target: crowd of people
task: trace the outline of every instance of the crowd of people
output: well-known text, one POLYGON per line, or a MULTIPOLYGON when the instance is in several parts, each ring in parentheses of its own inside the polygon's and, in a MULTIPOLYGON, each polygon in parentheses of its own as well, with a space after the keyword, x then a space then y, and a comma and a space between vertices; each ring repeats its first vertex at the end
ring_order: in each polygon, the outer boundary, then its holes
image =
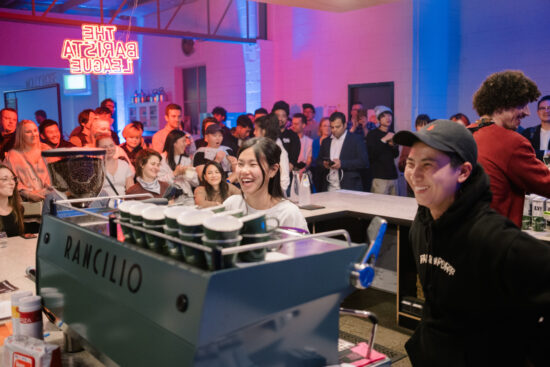
POLYGON ((108 98, 96 109, 83 110, 78 117, 79 125, 65 141, 56 122, 37 112, 37 121, 18 120, 16 111, 7 107, 1 110, 0 163, 0 230, 11 236, 24 232, 24 204, 41 203, 52 189, 41 151, 61 147, 98 147, 106 150, 104 191, 108 195, 150 194, 182 205, 215 206, 222 204, 229 210, 239 209, 249 213, 263 211, 277 218, 280 225, 308 231, 307 223, 296 205, 287 199, 294 179, 310 178, 313 192, 343 189, 396 195, 398 171, 404 172, 410 195, 415 197, 419 207, 410 232, 411 247, 426 300, 420 324, 406 346, 413 365, 548 365, 550 336, 548 321, 550 306, 550 248, 521 231, 525 195, 529 192, 550 198, 550 171, 543 160, 550 160, 550 95, 542 96, 536 84, 518 70, 490 74, 473 97, 473 105, 480 117, 474 124, 460 112, 445 120, 433 120, 423 113, 415 121, 416 132, 404 131, 393 134, 393 110, 386 106, 376 106, 370 115, 360 102, 352 103, 348 119, 341 111, 316 121, 314 105, 305 102, 301 112, 291 115, 288 102, 277 100, 270 112, 264 108, 239 116, 233 130, 226 126, 227 111, 218 106, 202 122, 200 139, 181 129, 182 107, 170 103, 165 110, 166 126, 155 133, 150 144, 145 141, 143 124, 138 121, 129 122, 122 131, 125 142, 121 145, 112 127, 115 104, 108 98), (528 104, 537 100, 537 113, 541 124, 524 130, 520 126, 521 120, 530 114, 528 104), (477 302, 464 301, 465 294, 477 302), (523 335, 522 341, 508 335, 523 335), (484 348, 469 348, 470 343, 484 348))
MULTIPOLYGON (((393 110, 381 104, 368 112, 360 101, 352 103, 349 116, 337 111, 317 121, 315 107, 310 103, 303 103, 301 112, 291 115, 289 104, 283 100, 275 102, 270 111, 262 107, 252 113, 240 115, 232 129, 226 125, 227 111, 222 107, 214 107, 212 114, 201 122, 201 136, 194 137, 182 129, 182 108, 176 104, 169 104, 164 112, 165 126, 154 134, 148 143, 144 137, 144 125, 138 121, 131 121, 121 130, 125 141, 121 145, 117 134, 112 128, 115 105, 113 100, 105 99, 98 108, 83 110, 78 116, 78 124, 66 141, 56 121, 47 118, 45 112, 40 110, 35 113, 37 123, 30 120, 18 121, 17 112, 10 108, 1 109, 0 157, 17 178, 18 193, 26 209, 32 211, 31 206, 44 200, 51 187, 46 165, 41 157, 41 151, 46 149, 76 147, 98 147, 106 150, 104 191, 106 195, 122 195, 136 193, 149 193, 155 197, 164 197, 183 205, 213 206, 223 203, 229 196, 240 193, 243 185, 239 180, 239 152, 248 140, 254 137, 263 137, 279 147, 280 155, 278 161, 279 183, 283 198, 290 197, 293 181, 307 176, 312 193, 342 189, 364 191, 398 196, 398 171, 404 172, 410 147, 402 147, 401 152, 393 140, 393 110)), ((525 130, 523 134, 532 144, 523 139, 523 149, 528 150, 533 146, 538 159, 542 161, 550 136, 550 96, 544 96, 538 103, 541 125, 525 130)), ((518 223, 521 217, 522 196, 524 192, 550 194, 530 183, 525 183, 524 188, 514 195, 508 195, 514 189, 506 188, 494 193, 496 207, 502 206, 501 211, 518 223), (509 213, 511 205, 515 214, 509 213)), ((448 119, 472 128, 478 141, 495 126, 476 132, 490 121, 499 126, 499 117, 494 115, 492 109, 478 108, 481 118, 474 124, 461 112, 448 119)), ((416 131, 432 121, 427 114, 417 116, 415 125, 416 131)), ((484 163, 490 173, 492 165, 505 164, 492 162, 489 158, 484 163)), ((503 186, 500 179, 493 179, 492 186, 503 186)), ((509 131, 518 130, 518 126, 503 126, 509 131)), ((408 196, 415 194, 408 184, 408 196)), ((544 184, 529 177, 527 181, 544 184)))

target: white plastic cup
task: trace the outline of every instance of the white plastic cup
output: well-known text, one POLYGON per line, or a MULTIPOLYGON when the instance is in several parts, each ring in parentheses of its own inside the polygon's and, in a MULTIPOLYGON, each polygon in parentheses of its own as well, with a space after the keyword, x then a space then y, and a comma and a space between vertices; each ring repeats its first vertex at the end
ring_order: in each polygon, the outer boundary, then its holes
POLYGON ((25 297, 20 299, 19 311, 20 317, 19 321, 20 335, 27 336, 43 340, 43 326, 42 313, 41 296, 31 296, 29 297, 25 297))
POLYGON ((11 298, 12 320, 13 335, 20 335, 19 323, 20 317, 19 309, 20 301, 23 298, 28 297, 34 294, 30 291, 19 291, 12 294, 11 298))

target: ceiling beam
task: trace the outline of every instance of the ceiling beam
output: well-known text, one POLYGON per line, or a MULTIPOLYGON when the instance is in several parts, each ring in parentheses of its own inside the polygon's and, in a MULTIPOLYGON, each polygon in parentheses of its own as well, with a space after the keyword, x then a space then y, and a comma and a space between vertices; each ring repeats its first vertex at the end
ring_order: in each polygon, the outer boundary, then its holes
POLYGON ((59 4, 53 7, 51 11, 57 13, 64 13, 71 9, 88 2, 90 0, 68 0, 61 4, 59 4))
MULTIPOLYGON (((146 27, 131 26, 124 24, 116 24, 118 31, 128 31, 132 33, 146 35, 180 38, 189 38, 216 41, 224 42, 245 43, 256 43, 256 39, 218 35, 210 35, 202 33, 161 29, 146 27)), ((25 14, 0 11, 0 20, 26 23, 48 25, 76 27, 80 28, 84 24, 100 24, 94 22, 70 19, 35 16, 25 14)))

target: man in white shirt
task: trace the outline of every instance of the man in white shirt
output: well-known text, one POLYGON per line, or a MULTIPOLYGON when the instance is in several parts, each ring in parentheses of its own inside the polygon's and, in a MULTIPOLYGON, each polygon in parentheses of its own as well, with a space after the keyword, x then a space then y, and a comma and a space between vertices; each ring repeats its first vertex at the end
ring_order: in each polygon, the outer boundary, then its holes
POLYGON ((522 133, 531 143, 535 151, 537 158, 542 161, 546 150, 550 150, 550 95, 546 95, 539 100, 537 106, 537 114, 542 124, 525 129, 522 133))
POLYGON ((344 114, 340 112, 335 112, 329 118, 330 122, 332 137, 324 139, 320 149, 320 153, 317 159, 318 165, 324 167, 327 171, 327 180, 323 184, 319 191, 331 191, 341 189, 362 191, 363 187, 361 176, 361 170, 368 168, 368 158, 365 143, 360 135, 348 133, 346 129, 346 119, 344 114))
MULTIPOLYGON (((176 104, 169 104, 165 110, 165 118, 166 124, 164 128, 160 130, 155 133, 152 139, 152 143, 151 148, 155 150, 161 154, 164 150, 164 146, 167 135, 173 130, 177 129, 181 129, 182 107, 176 104)), ((195 142, 191 139, 191 144, 186 148, 188 149, 187 154, 192 155, 196 150, 195 142)))

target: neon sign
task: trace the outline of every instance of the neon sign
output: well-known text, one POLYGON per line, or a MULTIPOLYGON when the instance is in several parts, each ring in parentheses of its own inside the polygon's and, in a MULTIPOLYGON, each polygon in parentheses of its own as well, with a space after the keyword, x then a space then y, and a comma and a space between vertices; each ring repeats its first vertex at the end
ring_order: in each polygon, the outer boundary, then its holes
POLYGON ((82 27, 82 40, 72 39, 65 39, 63 45, 61 54, 61 58, 69 60, 70 70, 70 74, 133 74, 133 60, 139 59, 138 45, 136 41, 122 42, 124 41, 116 41, 114 36, 117 29, 114 25, 84 25, 82 27))

